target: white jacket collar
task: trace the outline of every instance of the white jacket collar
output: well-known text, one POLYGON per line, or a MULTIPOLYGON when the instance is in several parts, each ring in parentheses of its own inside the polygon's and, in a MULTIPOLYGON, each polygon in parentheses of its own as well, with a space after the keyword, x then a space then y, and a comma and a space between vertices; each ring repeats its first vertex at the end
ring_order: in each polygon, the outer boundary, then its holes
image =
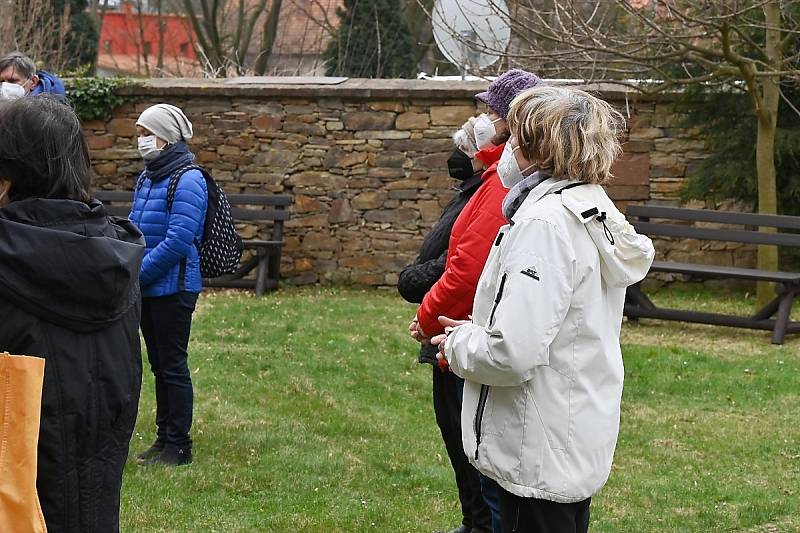
MULTIPOLYGON (((560 178, 550 177, 539 184, 529 193, 523 205, 526 204, 533 204, 537 202, 548 194, 553 193, 569 185, 577 182, 573 182, 560 178)), ((517 214, 524 210, 520 207, 510 221, 512 224, 516 222, 517 214)))

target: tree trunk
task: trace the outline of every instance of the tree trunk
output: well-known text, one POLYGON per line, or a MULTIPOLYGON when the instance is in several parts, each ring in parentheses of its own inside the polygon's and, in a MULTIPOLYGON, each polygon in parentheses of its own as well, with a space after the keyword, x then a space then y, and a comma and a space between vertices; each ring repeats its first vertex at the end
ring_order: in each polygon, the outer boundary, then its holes
POLYGON ((274 0, 264 23, 261 45, 254 70, 256 75, 263 75, 265 74, 277 34, 278 23, 283 0, 274 0))
MULTIPOLYGON (((758 212, 765 214, 777 214, 777 204, 775 156, 775 136, 780 95, 779 90, 780 79, 778 75, 762 78, 760 85, 762 94, 761 107, 757 111, 757 134, 756 161, 758 188, 758 212)), ((764 5, 766 28, 766 40, 765 51, 769 66, 774 71, 780 71, 782 62, 781 39, 781 9, 778 0, 764 5)), ((778 252, 776 246, 758 246, 758 269, 778 270, 778 252)), ((763 306, 774 297, 774 290, 771 284, 763 282, 758 284, 757 291, 758 306, 763 306)), ((775 232, 774 227, 770 231, 775 232)))
MULTIPOLYGON (((139 33, 139 41, 141 48, 141 55, 144 61, 145 72, 148 77, 150 76, 149 54, 148 45, 145 38, 144 23, 143 15, 144 11, 142 0, 137 0, 137 18, 139 33)), ((137 73, 139 73, 138 60, 137 58, 137 73)))
POLYGON ((166 26, 163 17, 163 0, 157 0, 157 13, 158 35, 157 67, 157 77, 162 77, 164 74, 164 64, 165 38, 166 26))

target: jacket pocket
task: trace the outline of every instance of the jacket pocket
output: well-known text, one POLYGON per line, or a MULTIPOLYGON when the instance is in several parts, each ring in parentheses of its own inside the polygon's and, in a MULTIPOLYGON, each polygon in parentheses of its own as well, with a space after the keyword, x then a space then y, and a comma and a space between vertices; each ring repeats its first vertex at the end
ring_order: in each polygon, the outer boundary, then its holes
MULTIPOLYGON (((549 446, 554 450, 565 450, 569 448, 569 430, 573 420, 571 401, 573 384, 570 378, 549 367, 542 367, 538 372, 532 383, 533 402, 538 419, 546 435, 549 446)), ((598 440, 601 435, 597 435, 598 440)))

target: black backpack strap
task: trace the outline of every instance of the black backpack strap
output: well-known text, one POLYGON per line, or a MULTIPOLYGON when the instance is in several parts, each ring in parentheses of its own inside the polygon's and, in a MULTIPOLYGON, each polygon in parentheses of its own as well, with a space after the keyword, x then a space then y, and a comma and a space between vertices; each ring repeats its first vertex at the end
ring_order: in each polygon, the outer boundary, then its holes
MULTIPOLYGON (((167 211, 171 212, 177 188, 178 183, 183 174, 191 170, 199 170, 203 175, 204 179, 206 178, 207 174, 203 168, 195 164, 189 164, 176 170, 170 178, 167 191, 167 211)), ((187 259, 185 258, 180 262, 178 284, 179 282, 179 290, 181 291, 185 290, 185 276, 187 265, 187 259)), ((194 245, 199 248, 199 244, 195 238, 194 245)))
POLYGON ((146 177, 146 171, 142 171, 139 175, 137 179, 137 182, 135 187, 135 191, 138 191, 142 186, 146 177))
POLYGON ((575 182, 577 183, 572 183, 554 192, 554 194, 561 194, 563 191, 574 188, 580 186, 587 185, 590 183, 584 182, 575 182))
POLYGON ((167 191, 167 211, 171 212, 177 188, 178 183, 183 174, 191 170, 199 170, 203 175, 204 179, 206 179, 207 174, 205 170, 198 165, 193 163, 177 169, 170 178, 167 191))

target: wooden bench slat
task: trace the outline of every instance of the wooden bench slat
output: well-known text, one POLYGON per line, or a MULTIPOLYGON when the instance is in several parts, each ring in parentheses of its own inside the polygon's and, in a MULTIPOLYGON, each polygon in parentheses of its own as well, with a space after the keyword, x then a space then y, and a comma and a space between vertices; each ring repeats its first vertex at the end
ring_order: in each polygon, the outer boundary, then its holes
POLYGON ((281 246, 285 245, 285 241, 281 240, 264 240, 252 239, 243 240, 244 247, 268 247, 281 246))
POLYGON ((102 202, 126 202, 131 203, 133 196, 133 191, 95 191, 94 197, 102 202))
POLYGON ((232 208, 231 210, 234 221, 247 220, 276 220, 285 221, 290 219, 290 212, 285 210, 263 209, 250 209, 232 208))
POLYGON ((800 273, 772 271, 735 267, 697 264, 666 261, 656 261, 652 263, 651 271, 670 273, 693 275, 705 277, 729 277, 759 281, 770 281, 782 283, 789 283, 800 284, 800 273))
POLYGON ((691 238, 705 240, 768 245, 791 246, 800 246, 800 234, 778 233, 765 233, 754 231, 726 229, 700 228, 692 226, 633 221, 632 223, 637 232, 652 236, 691 238))
POLYGON ((633 217, 640 217, 716 223, 724 224, 771 227, 786 229, 795 229, 800 230, 800 217, 781 215, 766 215, 754 213, 742 213, 726 211, 720 211, 666 207, 647 205, 630 205, 626 210, 626 215, 633 217))
MULTIPOLYGON (((253 201, 258 195, 232 195, 228 197, 232 207, 232 217, 236 220, 256 221, 260 220, 283 221, 289 220, 291 216, 290 211, 283 209, 248 209, 233 206, 238 205, 281 206, 291 205, 291 196, 283 195, 275 201, 253 201), (234 201, 242 198, 241 202, 234 201)), ((127 216, 130 212, 130 203, 132 199, 133 192, 121 191, 98 191, 94 197, 104 203, 108 213, 114 216, 127 216)), ((265 194, 264 198, 271 198, 265 194)))
POLYGON ((290 195, 253 194, 228 194, 227 197, 231 205, 245 205, 249 204, 254 205, 285 206, 290 206, 294 198, 290 195))
MULTIPOLYGON (((231 205, 279 206, 284 207, 289 207, 292 203, 292 195, 246 194, 228 194, 227 197, 231 205)), ((94 197, 103 202, 126 202, 130 203, 133 197, 133 191, 103 191, 95 191, 94 197)))
MULTIPOLYGON (((292 203, 292 195, 244 194, 230 194, 226 196, 231 204, 244 204, 278 206, 290 206, 292 203)), ((102 201, 132 201, 134 191, 113 191, 102 190, 94 192, 94 197, 102 201)))
MULTIPOLYGON (((776 319, 766 319, 756 320, 751 317, 739 316, 678 309, 664 308, 645 309, 641 307, 626 304, 624 309, 626 316, 633 319, 646 318, 674 321, 680 321, 732 327, 766 330, 774 330, 776 323, 776 319)), ((800 322, 790 321, 786 328, 786 333, 800 333, 800 322)))

